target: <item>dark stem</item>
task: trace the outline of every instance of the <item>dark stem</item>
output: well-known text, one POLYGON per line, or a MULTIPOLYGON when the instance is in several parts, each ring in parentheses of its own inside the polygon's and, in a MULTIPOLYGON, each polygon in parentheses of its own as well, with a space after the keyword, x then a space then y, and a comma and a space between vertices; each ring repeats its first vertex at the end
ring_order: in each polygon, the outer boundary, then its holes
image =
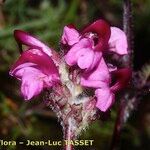
POLYGON ((126 62, 125 62, 128 67, 132 67, 133 69, 133 52, 134 46, 133 48, 134 43, 133 36, 133 21, 132 8, 132 4, 131 0, 123 0, 123 29, 126 34, 128 43, 128 58, 126 62))
POLYGON ((113 132, 112 141, 111 145, 110 150, 114 150, 118 148, 117 147, 120 137, 121 130, 124 122, 124 117, 125 107, 126 103, 125 105, 125 100, 123 100, 120 105, 119 109, 117 113, 117 118, 115 124, 114 131, 113 132))
MULTIPOLYGON (((133 30, 132 13, 132 5, 131 0, 123 0, 123 24, 124 32, 125 32, 127 36, 128 46, 128 56, 125 56, 124 61, 124 66, 126 66, 132 68, 133 68, 133 30)), ((129 100, 129 99, 126 98, 128 94, 129 93, 125 93, 121 101, 117 115, 117 118, 115 124, 114 130, 112 138, 112 142, 111 145, 110 150, 114 150, 117 149, 117 146, 119 142, 121 131, 126 120, 125 118, 126 114, 126 108, 128 104, 129 100)))

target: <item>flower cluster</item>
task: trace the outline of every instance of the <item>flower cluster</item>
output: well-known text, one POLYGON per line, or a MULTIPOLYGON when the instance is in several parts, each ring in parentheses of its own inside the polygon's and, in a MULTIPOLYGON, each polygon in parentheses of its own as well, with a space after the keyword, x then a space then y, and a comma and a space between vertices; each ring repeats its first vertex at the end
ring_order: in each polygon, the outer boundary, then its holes
POLYGON ((104 53, 106 56, 108 52, 111 51, 120 55, 124 55, 127 54, 127 41, 126 36, 124 32, 118 28, 114 27, 110 27, 104 20, 98 20, 87 27, 83 31, 79 32, 72 26, 65 26, 64 29, 61 41, 64 45, 69 45, 69 50, 65 56, 66 63, 70 66, 78 66, 82 71, 81 75, 80 84, 84 87, 92 88, 95 89, 95 95, 97 99, 96 107, 102 111, 106 111, 113 104, 114 100, 115 93, 125 86, 127 82, 128 83, 130 75, 130 69, 127 68, 119 69, 115 66, 108 64, 104 59, 104 53), (112 81, 111 75, 113 74, 118 77, 118 79, 115 84, 111 85, 112 81), (112 67, 113 66, 113 70, 112 67))
MULTIPOLYGON (((80 80, 78 84, 83 88, 94 89, 94 96, 93 96, 96 100, 96 107, 102 111, 106 111, 111 107, 114 102, 115 97, 115 93, 126 86, 131 76, 131 72, 129 68, 119 68, 113 64, 108 63, 105 58, 109 52, 115 53, 119 55, 127 55, 127 41, 126 36, 124 32, 118 28, 109 26, 108 23, 103 20, 98 20, 86 27, 80 32, 72 25, 65 26, 63 32, 61 39, 61 43, 64 48, 65 54, 63 60, 65 61, 67 68, 74 68, 79 71, 79 78, 80 80), (113 78, 115 78, 115 83, 112 82, 113 78)), ((15 38, 19 45, 24 45, 28 47, 28 49, 24 51, 16 62, 12 67, 9 74, 21 80, 21 92, 25 99, 29 101, 32 97, 42 93, 43 89, 48 88, 48 89, 57 85, 61 85, 61 79, 60 74, 61 66, 58 65, 57 60, 54 55, 53 50, 43 43, 36 38, 23 31, 17 30, 14 33, 15 38)))

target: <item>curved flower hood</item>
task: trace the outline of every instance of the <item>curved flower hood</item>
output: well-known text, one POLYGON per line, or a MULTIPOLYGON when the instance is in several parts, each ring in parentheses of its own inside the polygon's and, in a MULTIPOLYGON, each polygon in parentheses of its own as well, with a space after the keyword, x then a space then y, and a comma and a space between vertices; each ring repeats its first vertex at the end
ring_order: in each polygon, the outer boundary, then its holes
POLYGON ((58 70, 51 57, 50 58, 51 53, 51 49, 40 41, 33 37, 27 33, 26 32, 17 30, 14 35, 15 35, 15 39, 21 44, 23 44, 29 47, 29 49, 23 52, 19 58, 16 62, 12 67, 10 71, 10 75, 15 77, 20 80, 21 80, 22 84, 21 85, 21 92, 25 99, 28 100, 32 98, 34 96, 40 94, 43 89, 51 87, 60 81, 58 70))

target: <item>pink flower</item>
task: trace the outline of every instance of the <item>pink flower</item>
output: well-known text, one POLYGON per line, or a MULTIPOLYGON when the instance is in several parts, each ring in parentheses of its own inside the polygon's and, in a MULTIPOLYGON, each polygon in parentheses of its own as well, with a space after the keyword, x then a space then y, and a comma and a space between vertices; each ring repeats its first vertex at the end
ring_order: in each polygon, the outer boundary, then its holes
POLYGON ((97 67, 92 71, 84 71, 81 76, 81 82, 80 80, 81 85, 85 87, 100 88, 107 87, 109 84, 111 80, 110 74, 107 66, 103 58, 102 58, 97 67))
POLYGON ((113 76, 117 79, 116 80, 115 84, 110 87, 111 81, 111 75, 105 62, 102 58, 99 64, 96 69, 90 72, 84 72, 81 77, 81 85, 85 87, 94 88, 95 90, 95 95, 97 99, 96 107, 105 112, 106 111, 111 107, 114 102, 115 98, 115 93, 122 89, 123 88, 127 85, 131 76, 131 70, 127 68, 116 70, 112 72, 113 76))
POLYGON ((113 104, 115 99, 115 94, 111 91, 109 87, 105 87, 107 88, 102 88, 96 89, 95 94, 97 98, 97 100, 96 107, 102 111, 104 112, 108 110, 113 104))
POLYGON ((111 90, 109 86, 110 86, 111 79, 109 71, 107 66, 103 58, 102 58, 99 64, 95 70, 90 72, 84 72, 81 77, 81 84, 82 86, 96 89, 95 91, 95 95, 97 99, 96 107, 100 109, 101 111, 105 111, 113 104, 114 100, 114 94, 111 90))
POLYGON ((88 38, 84 38, 82 39, 81 39, 78 43, 74 45, 66 55, 65 57, 66 63, 70 66, 72 66, 76 64, 82 69, 89 69, 89 70, 93 68, 97 64, 100 59, 102 54, 100 53, 102 52, 96 52, 98 51, 94 52, 93 50, 93 46, 94 44, 92 40, 88 38))
POLYGON ((110 37, 111 32, 109 24, 105 21, 101 19, 100 19, 98 20, 97 20, 85 28, 84 29, 82 32, 82 36, 83 35, 85 36, 86 34, 90 36, 88 37, 91 38, 94 40, 95 45, 94 50, 99 51, 103 51, 107 48, 108 44, 108 41, 110 37))
POLYGON ((116 53, 120 55, 128 54, 127 53, 127 41, 125 33, 121 30, 119 28, 113 27, 110 28, 108 24, 103 20, 98 20, 93 23, 85 28, 84 30, 79 33, 73 26, 65 26, 64 29, 61 41, 64 44, 69 46, 69 50, 65 57, 66 62, 69 66, 78 65, 80 69, 92 70, 99 62, 102 56, 102 52, 106 51, 106 50, 115 52, 116 53))
POLYGON ((70 66, 76 65, 76 64, 82 69, 91 70, 97 65, 101 58, 103 49, 105 49, 108 43, 108 41, 110 34, 110 28, 108 24, 104 21, 102 20, 98 20, 92 24, 84 29, 80 34, 75 28, 68 26, 65 27, 63 33, 61 41, 63 44, 67 44, 70 46, 70 50, 68 52, 65 57, 66 63, 70 66))
POLYGON ((63 32, 62 38, 61 41, 63 44, 67 44, 71 46, 78 42, 79 42, 80 36, 79 32, 72 26, 70 24, 69 26, 65 26, 63 32))
POLYGON ((111 35, 108 43, 109 45, 109 50, 121 55, 127 54, 127 38, 124 32, 118 28, 114 27, 111 27, 111 35))
POLYGON ((129 79, 128 78, 129 74, 130 74, 128 70, 127 71, 120 69, 122 70, 117 70, 117 67, 112 64, 106 64, 103 57, 103 53, 105 52, 105 56, 109 50, 110 51, 111 51, 121 55, 127 54, 127 40, 126 36, 124 32, 118 28, 114 27, 110 27, 105 21, 100 19, 91 24, 85 28, 84 29, 84 30, 79 33, 74 27, 70 26, 66 26, 64 29, 61 41, 64 45, 68 45, 69 49, 69 50, 66 55, 65 58, 66 63, 70 66, 78 65, 79 69, 83 69, 81 76, 80 84, 85 87, 94 88, 95 90, 95 95, 97 99, 96 107, 100 109, 101 111, 105 111, 109 108, 110 108, 114 101, 115 93, 123 87, 124 87, 126 83, 122 81, 124 81, 124 78, 127 83, 128 83, 129 79), (112 78, 111 77, 111 73, 116 74, 113 72, 119 72, 124 72, 125 76, 121 73, 121 78, 119 75, 118 77, 118 81, 114 85, 110 87, 111 82, 112 78))
MULTIPOLYGON (((97 99, 96 106, 98 108, 102 111, 107 111, 111 106, 114 102, 116 92, 124 88, 129 81, 131 75, 131 71, 125 68, 123 69, 119 69, 112 64, 105 62, 105 58, 110 50, 120 55, 124 55, 127 54, 127 40, 126 36, 124 32, 118 28, 114 27, 111 27, 103 20, 100 19, 86 27, 80 32, 77 31, 74 26, 70 25, 64 27, 63 36, 62 34, 61 42, 65 48, 69 49, 64 57, 66 62, 69 66, 78 66, 77 73, 79 69, 81 69, 79 72, 80 78, 80 82, 81 86, 94 89, 96 94, 92 97, 97 99), (112 84, 112 79, 115 80, 112 84)), ((14 33, 15 38, 19 46, 25 45, 29 48, 22 53, 20 57, 13 66, 10 71, 10 74, 18 79, 22 82, 21 87, 21 92, 26 100, 28 100, 37 95, 41 93, 44 88, 50 88, 60 82, 59 72, 56 66, 59 66, 62 61, 61 57, 50 48, 36 38, 23 31, 16 30, 14 33)))
POLYGON ((30 35, 25 32, 21 31, 15 31, 15 36, 16 40, 20 42, 22 44, 29 46, 29 49, 23 52, 20 57, 12 67, 10 71, 10 75, 11 75, 22 81, 21 88, 21 92, 25 99, 28 100, 37 95, 40 94, 43 89, 51 87, 57 83, 60 82, 59 75, 57 68, 50 56, 52 53, 51 54, 51 49, 49 48, 44 44, 40 41, 30 35))
POLYGON ((126 87, 128 84, 130 80, 131 76, 131 70, 128 68, 123 68, 125 69, 120 69, 116 71, 115 71, 112 73, 116 76, 117 80, 115 84, 110 87, 110 83, 105 87, 96 89, 95 94, 97 98, 97 100, 96 107, 100 109, 100 110, 105 112, 106 111, 112 106, 115 100, 115 96, 116 92, 117 92, 126 87))

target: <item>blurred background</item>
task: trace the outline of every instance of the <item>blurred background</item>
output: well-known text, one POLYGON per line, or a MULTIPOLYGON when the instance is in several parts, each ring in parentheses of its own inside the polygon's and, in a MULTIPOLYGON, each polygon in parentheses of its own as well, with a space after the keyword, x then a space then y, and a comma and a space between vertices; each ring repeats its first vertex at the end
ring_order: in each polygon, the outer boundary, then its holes
MULTIPOLYGON (((62 140, 62 130, 55 115, 46 105, 42 103, 44 97, 36 98, 31 101, 25 102, 20 94, 20 83, 8 74, 10 68, 19 55, 19 52, 15 41, 13 37, 13 33, 14 29, 21 29, 29 32, 48 44, 50 46, 59 51, 59 45, 58 45, 64 25, 71 23, 75 24, 79 28, 99 18, 103 18, 109 22, 112 26, 116 26, 122 28, 122 0, 6 0, 4 4, 0 6, 0 139, 22 141, 26 141, 26 139, 41 140, 51 139, 52 140, 62 140)), ((150 0, 133 0, 134 31, 134 69, 149 77, 150 69, 149 53, 150 49, 150 0)), ((119 149, 124 150, 143 150, 150 149, 150 143, 149 145, 150 135, 150 103, 148 95, 143 97, 125 125, 121 137, 119 145, 119 149)), ((105 118, 94 123, 80 136, 80 139, 94 139, 94 145, 90 147, 77 147, 76 150, 108 150, 111 140, 118 106, 117 102, 111 112, 109 117, 105 118)), ((47 147, 26 147, 23 145, 19 145, 16 147, 13 146, 5 147, 0 146, 0 150, 18 150, 22 149, 50 150, 56 149, 60 150, 63 148, 47 147)))

